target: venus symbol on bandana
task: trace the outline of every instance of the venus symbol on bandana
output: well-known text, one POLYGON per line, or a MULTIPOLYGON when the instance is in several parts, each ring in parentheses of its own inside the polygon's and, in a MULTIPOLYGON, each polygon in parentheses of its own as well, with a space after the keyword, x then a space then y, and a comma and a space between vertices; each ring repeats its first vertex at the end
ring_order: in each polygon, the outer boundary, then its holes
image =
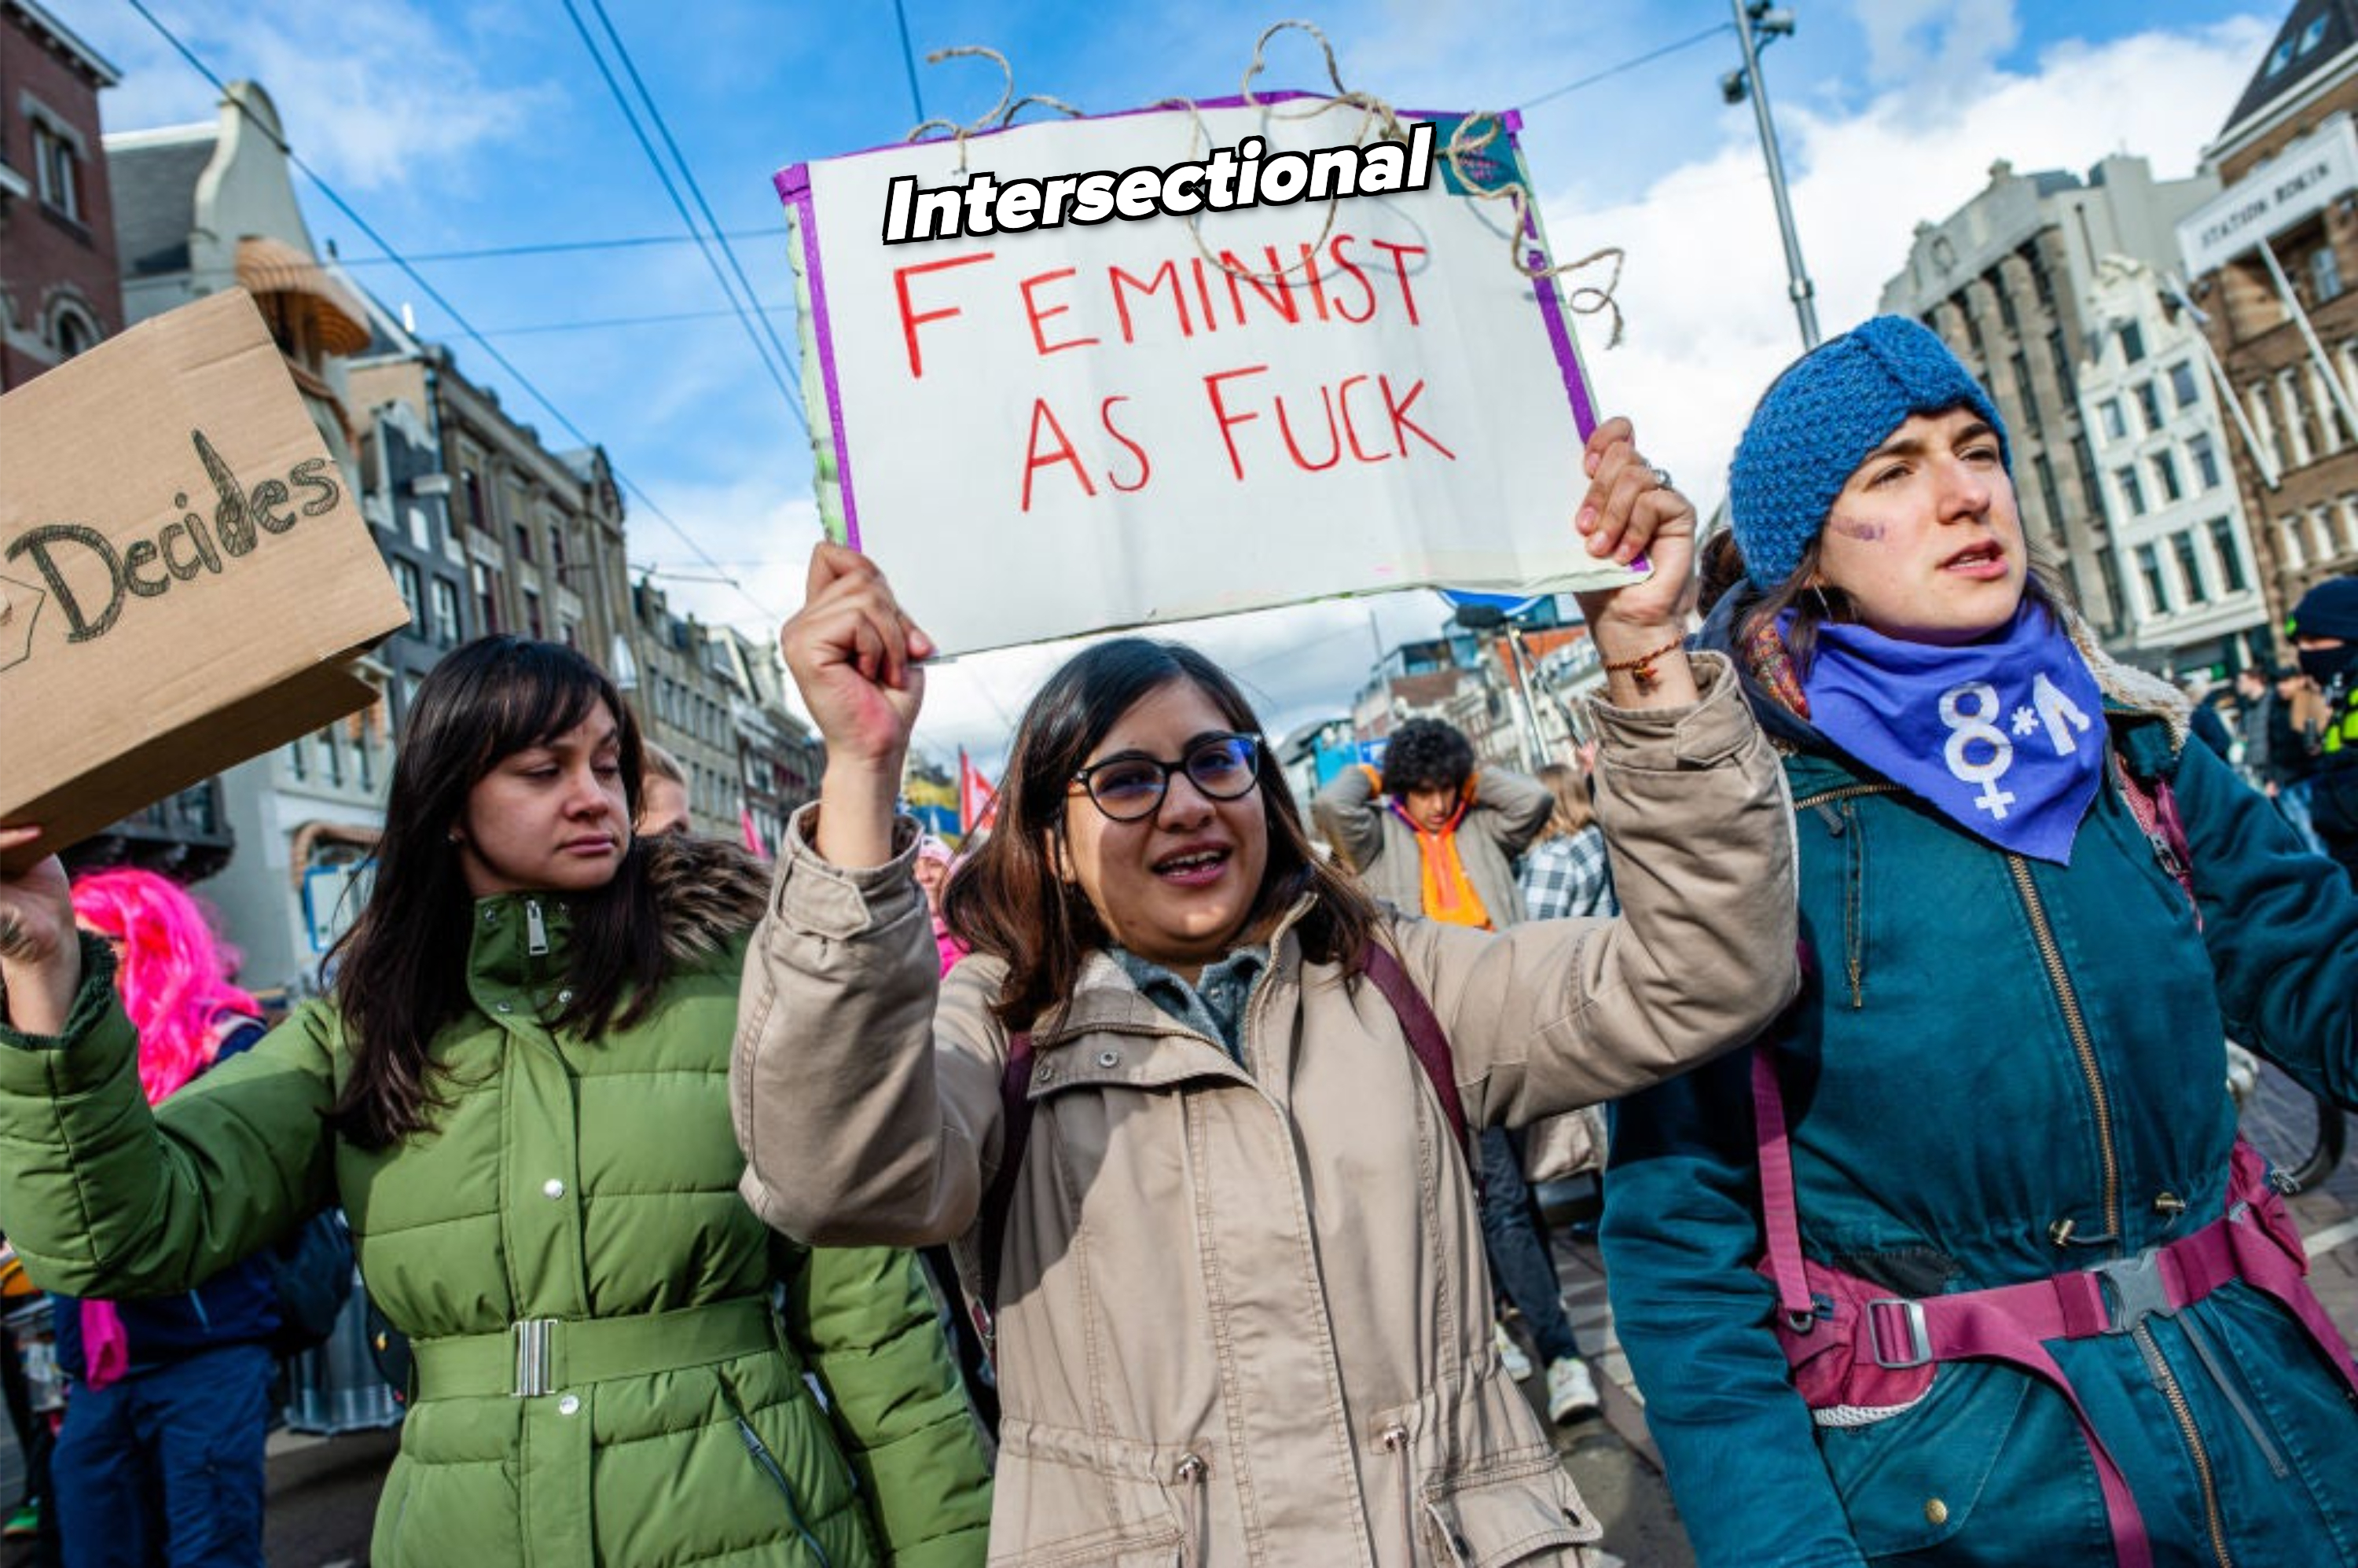
MULTIPOLYGON (((1947 690, 1939 699, 1940 719, 1950 731, 1942 754, 1950 773, 1965 784, 1980 786, 1973 804, 2002 821, 2017 797, 1997 785, 2014 762, 2014 741, 1993 721, 2005 706, 1994 686, 1985 681, 1967 681, 1947 690), (1977 745, 1987 750, 1978 757, 1974 752, 1977 745)), ((2091 719, 2041 672, 2034 679, 2029 706, 2017 708, 2010 719, 2015 735, 2029 739, 2043 724, 2050 744, 2060 758, 2078 751, 2076 733, 2090 730, 2091 719)))

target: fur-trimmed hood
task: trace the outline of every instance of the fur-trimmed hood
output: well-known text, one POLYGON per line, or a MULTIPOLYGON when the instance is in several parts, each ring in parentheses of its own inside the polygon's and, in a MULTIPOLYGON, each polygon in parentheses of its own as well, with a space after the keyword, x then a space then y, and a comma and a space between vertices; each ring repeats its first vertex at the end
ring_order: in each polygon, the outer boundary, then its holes
POLYGON ((707 962, 754 925, 765 909, 772 881, 771 868, 745 850, 724 840, 671 832, 645 839, 647 875, 662 914, 665 954, 675 965, 707 962))

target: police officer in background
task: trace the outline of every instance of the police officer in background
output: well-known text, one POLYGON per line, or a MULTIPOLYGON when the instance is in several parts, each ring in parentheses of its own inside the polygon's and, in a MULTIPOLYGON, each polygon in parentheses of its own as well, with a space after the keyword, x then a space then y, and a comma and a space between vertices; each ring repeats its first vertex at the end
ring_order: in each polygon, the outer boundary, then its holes
POLYGON ((2358 576, 2342 576, 2315 584, 2297 605, 2287 625, 2303 671, 2323 694, 2326 710, 2318 737, 2317 771, 2309 784, 2312 826, 2327 852, 2358 881, 2358 576))

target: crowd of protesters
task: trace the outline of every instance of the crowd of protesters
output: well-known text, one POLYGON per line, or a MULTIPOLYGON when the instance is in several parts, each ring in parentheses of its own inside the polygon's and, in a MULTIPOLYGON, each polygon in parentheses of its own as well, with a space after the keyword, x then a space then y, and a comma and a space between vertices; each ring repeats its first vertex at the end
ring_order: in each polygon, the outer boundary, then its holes
POLYGON ((2358 579, 2322 583, 2294 611, 2285 665, 2244 673, 2227 712, 2107 657, 2026 540, 2006 429, 1985 389, 1921 326, 1881 317, 1796 361, 1755 408, 1730 472, 1730 533, 1696 562, 1694 510, 1615 419, 1590 439, 1570 524, 1593 557, 1653 568, 1579 600, 1605 677, 1583 720, 1594 754, 1523 777, 1422 720, 1297 803, 1237 681, 1187 645, 1127 636, 1087 648, 1045 680, 1015 726, 993 832, 955 852, 896 809, 933 646, 873 559, 822 544, 781 650, 829 760, 770 868, 689 832, 620 692, 569 649, 500 636, 453 652, 420 686, 396 758, 373 890, 322 997, 265 1034, 208 943, 187 1005, 159 1015, 140 937, 49 858, 0 879, 0 1229, 80 1336, 51 1480, 70 1563, 258 1563, 260 1323, 227 1307, 265 1249, 339 1206, 374 1303, 413 1350, 411 1402, 370 1555, 378 1563, 1431 1564, 1597 1562, 1605 1535, 1547 1430, 1599 1409, 1528 1184, 1570 1131, 1603 1176, 1602 1248, 1617 1324, 1699 1561, 1708 1564, 2358 1563, 2358 1366, 2309 1289, 2300 1241, 2224 1092, 2229 1037, 2334 1104, 2358 1092, 2358 579))

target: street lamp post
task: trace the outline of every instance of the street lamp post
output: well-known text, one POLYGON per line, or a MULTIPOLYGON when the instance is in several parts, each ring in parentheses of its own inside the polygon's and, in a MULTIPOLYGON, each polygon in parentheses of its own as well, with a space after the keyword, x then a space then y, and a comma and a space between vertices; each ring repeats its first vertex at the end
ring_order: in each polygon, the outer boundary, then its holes
POLYGON ((1790 12, 1771 8, 1766 0, 1730 0, 1744 62, 1742 68, 1721 78, 1722 97, 1732 105, 1751 98, 1766 161, 1789 274, 1789 292, 1797 314, 1805 350, 1816 348, 1821 339, 1813 302, 1813 286, 1806 272, 1790 207, 1779 149, 1764 79, 1759 70, 1756 28, 1763 41, 1793 33, 1794 21, 1790 12))

